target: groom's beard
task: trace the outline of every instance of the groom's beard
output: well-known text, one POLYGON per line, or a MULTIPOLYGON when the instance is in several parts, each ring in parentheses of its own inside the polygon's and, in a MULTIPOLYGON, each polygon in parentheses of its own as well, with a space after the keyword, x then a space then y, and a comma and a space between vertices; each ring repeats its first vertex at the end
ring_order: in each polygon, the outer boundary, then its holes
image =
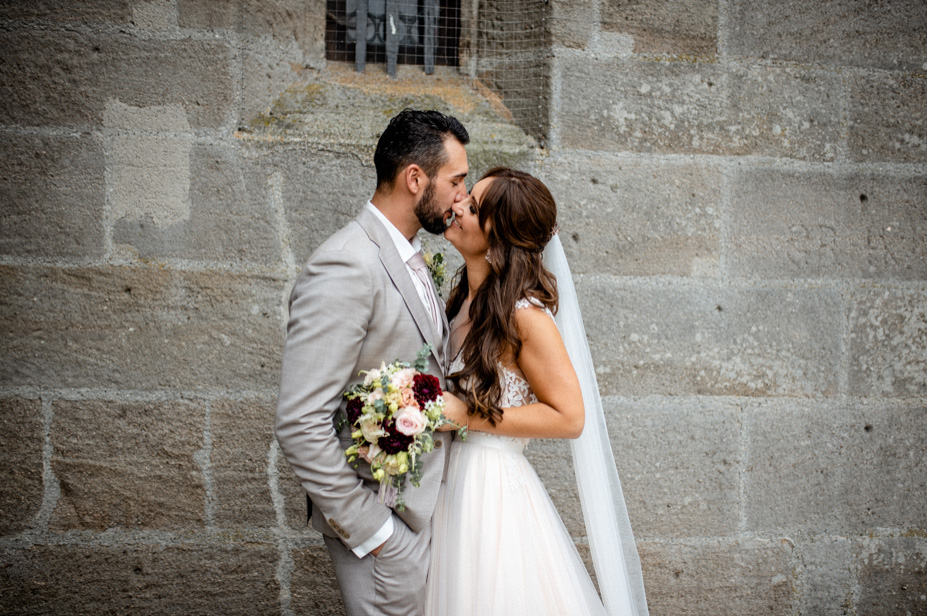
POLYGON ((437 235, 441 234, 445 231, 444 218, 444 212, 437 211, 434 195, 434 184, 432 180, 428 185, 414 211, 423 229, 432 234, 437 235))

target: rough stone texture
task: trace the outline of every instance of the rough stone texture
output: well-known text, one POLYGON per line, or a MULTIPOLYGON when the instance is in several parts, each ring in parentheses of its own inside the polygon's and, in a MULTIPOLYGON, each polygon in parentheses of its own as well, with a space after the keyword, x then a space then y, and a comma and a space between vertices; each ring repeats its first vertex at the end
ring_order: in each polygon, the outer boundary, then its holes
MULTIPOLYGON (((248 161, 243 161, 236 149, 210 145, 190 146, 185 161, 186 168, 160 169, 160 159, 144 167, 131 167, 124 179, 125 190, 120 192, 121 185, 110 181, 116 188, 109 198, 114 211, 113 242, 117 249, 147 259, 172 257, 229 263, 259 263, 273 266, 279 263, 280 244, 277 235, 269 188, 264 175, 253 171, 248 161), (145 189, 151 184, 178 186, 185 183, 189 192, 167 201, 176 189, 158 191, 145 189), (155 203, 150 195, 160 195, 155 203)), ((164 144, 178 138, 166 137, 139 138, 127 137, 133 148, 164 144)), ((115 168, 119 150, 109 150, 108 154, 115 168)), ((149 147, 149 157, 159 150, 149 147)))
POLYGON ((557 59, 562 80, 558 124, 561 145, 566 148, 618 151, 628 150, 640 152, 745 155, 750 154, 827 161, 835 158, 842 131, 839 98, 842 88, 839 78, 828 73, 790 68, 756 67, 723 69, 717 64, 669 61, 615 60, 604 62, 569 56, 557 59))
POLYGON ((605 273, 634 276, 670 275, 683 276, 716 276, 719 270, 721 209, 720 198, 721 174, 716 166, 696 163, 625 159, 570 157, 564 156, 543 160, 537 170, 538 175, 547 185, 558 204, 558 219, 561 225, 561 240, 574 273, 605 273))
POLYGON ((277 455, 276 464, 278 476, 278 490, 283 500, 285 522, 289 529, 302 531, 308 535, 317 536, 321 542, 321 534, 315 531, 308 526, 307 494, 286 460, 281 453, 277 455))
POLYGON ((783 401, 757 403, 746 410, 745 423, 749 445, 744 487, 748 531, 760 533, 791 533, 862 534, 872 527, 893 528, 919 527, 927 517, 927 505, 920 496, 927 490, 927 445, 922 437, 927 429, 927 406, 916 403, 882 403, 869 400, 855 403, 783 401))
POLYGON ((56 530, 125 528, 130 529, 189 529, 203 526, 206 497, 202 475, 193 457, 203 446, 203 431, 205 412, 203 405, 184 402, 57 401, 53 407, 54 417, 51 432, 53 454, 51 465, 62 491, 49 525, 56 530))
POLYGON ((44 22, 105 24, 112 23, 127 23, 132 15, 132 0, 94 0, 94 2, 74 2, 70 0, 33 0, 22 2, 12 0, 0 4, 0 20, 40 20, 44 22))
POLYGON ((835 395, 838 386, 837 371, 841 355, 841 306, 837 294, 829 290, 741 289, 704 284, 670 286, 646 283, 622 283, 609 276, 586 275, 575 280, 600 387, 604 395, 700 394, 705 395, 835 395))
POLYGON ((859 593, 858 604, 859 613, 882 614, 922 614, 927 612, 927 541, 922 532, 919 536, 879 539, 862 539, 861 551, 862 565, 859 575, 859 593))
POLYGON ((697 543, 672 543, 640 542, 639 545, 650 614, 692 615, 711 614, 738 616, 746 614, 791 614, 790 556, 792 548, 787 540, 731 539, 697 543))
POLYGON ((11 535, 26 529, 32 525, 43 499, 43 458, 44 436, 41 401, 18 398, 0 399, 0 469, 0 521, 0 535, 11 535))
POLYGON ((857 580, 853 566, 854 556, 854 546, 852 541, 841 537, 820 537, 812 540, 797 543, 795 549, 795 587, 798 609, 797 613, 820 616, 845 616, 852 608, 854 604, 855 588, 857 580))
POLYGON ((862 289, 852 293, 849 317, 849 381, 851 394, 870 396, 924 396, 927 392, 927 292, 883 289, 862 289))
POLYGON ((290 580, 291 592, 291 607, 296 614, 309 614, 321 616, 341 616, 345 613, 339 587, 327 549, 322 545, 292 550, 293 568, 290 580))
POLYGON ((718 3, 712 0, 606 0, 600 5, 602 30, 631 34, 634 38, 634 51, 638 53, 682 55, 704 57, 714 57, 717 52, 718 20, 718 3))
POLYGON ((224 528, 261 527, 276 526, 276 519, 268 483, 268 457, 273 437, 274 402, 264 400, 248 400, 244 401, 218 400, 211 403, 210 414, 210 426, 212 437, 212 447, 210 458, 214 496, 214 514, 216 527, 224 528))
POLYGON ((5 135, 0 150, 0 202, 3 206, 0 215, 0 254, 64 259, 97 257, 103 253, 104 165, 101 140, 91 135, 57 137, 28 135, 5 135))
POLYGON ((50 614, 218 614, 245 615, 278 613, 279 591, 274 576, 277 554, 272 546, 257 544, 230 544, 218 546, 177 545, 171 546, 121 545, 52 545, 18 549, 0 548, 0 557, 5 565, 0 573, 0 600, 6 614, 27 615, 50 614))
POLYGON ((179 388, 206 389, 222 386, 238 389, 271 389, 275 391, 282 343, 279 306, 282 295, 283 281, 263 275, 233 275, 219 271, 186 272, 160 267, 110 267, 65 269, 3 266, 0 271, 0 336, 6 361, 0 364, 0 378, 9 385, 40 385, 44 387, 95 387, 149 389, 179 388))
POLYGON ((595 0, 551 0, 550 5, 550 19, 548 23, 552 44, 573 48, 584 48, 597 29, 595 5, 595 0))
POLYGON ((833 0, 814 2, 771 3, 760 0, 738 0, 729 4, 730 31, 728 45, 731 53, 740 56, 816 64, 821 63, 838 67, 857 66, 898 70, 920 70, 927 61, 927 21, 921 0, 894 0, 890 2, 861 2, 854 0, 833 0))
POLYGON ((784 277, 838 279, 845 278, 927 280, 927 178, 921 174, 894 176, 863 171, 800 170, 767 168, 737 168, 730 174, 731 191, 727 257, 728 269, 735 276, 769 278, 784 277))
POLYGON ((633 530, 638 537, 713 537, 734 535, 738 532, 740 516, 741 428, 741 412, 737 402, 724 399, 713 401, 690 398, 654 398, 605 399, 606 419, 633 530))
POLYGON ((0 33, 0 123, 18 125, 102 126, 105 103, 115 100, 136 107, 180 105, 186 113, 190 126, 220 128, 228 122, 234 100, 233 78, 229 71, 229 48, 221 42, 194 40, 144 40, 122 35, 86 35, 62 32, 20 32, 0 33), (156 77, 157 87, 151 85, 156 77))
POLYGON ((850 78, 848 142, 849 156, 856 161, 883 161, 920 163, 927 162, 927 106, 923 105, 927 97, 927 74, 867 73, 850 78))

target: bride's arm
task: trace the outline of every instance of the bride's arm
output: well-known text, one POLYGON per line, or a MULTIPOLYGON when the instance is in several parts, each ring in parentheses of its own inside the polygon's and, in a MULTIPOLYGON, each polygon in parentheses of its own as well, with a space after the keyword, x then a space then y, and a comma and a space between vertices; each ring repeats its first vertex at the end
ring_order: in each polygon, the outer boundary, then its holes
POLYGON ((488 432, 508 436, 534 438, 577 438, 582 432, 584 424, 584 408, 580 385, 556 325, 549 315, 537 308, 532 307, 519 310, 515 312, 516 326, 522 341, 522 348, 517 364, 540 402, 523 406, 502 408, 504 418, 493 426, 484 418, 477 416, 465 417, 465 404, 458 399, 448 400, 448 416, 459 423, 468 425, 468 430, 488 432))

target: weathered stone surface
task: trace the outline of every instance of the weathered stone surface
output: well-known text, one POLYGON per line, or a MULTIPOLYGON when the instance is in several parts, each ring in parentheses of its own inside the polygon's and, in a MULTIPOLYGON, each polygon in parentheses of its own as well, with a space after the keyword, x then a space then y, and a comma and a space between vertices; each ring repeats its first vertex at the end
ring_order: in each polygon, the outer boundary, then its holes
POLYGON ((927 409, 924 404, 875 402, 871 400, 844 403, 794 400, 757 403, 747 409, 745 419, 748 447, 744 488, 748 530, 753 532, 862 533, 873 527, 900 528, 921 526, 927 517, 927 505, 920 496, 927 490, 927 445, 922 437, 927 429, 927 409))
POLYGON ((43 497, 43 460, 44 434, 41 401, 16 398, 0 399, 0 466, 3 470, 0 474, 0 535, 14 534, 30 527, 41 506, 43 497))
POLYGON ((60 484, 61 494, 49 525, 56 530, 84 529, 103 530, 110 528, 149 529, 181 529, 203 525, 206 498, 202 474, 193 457, 203 446, 204 407, 200 404, 171 402, 57 401, 53 407, 54 415, 51 436, 54 453, 51 461, 52 469, 60 484))
POLYGON ((268 457, 273 437, 274 404, 261 399, 244 401, 230 400, 218 400, 210 403, 210 424, 212 439, 210 462, 214 494, 214 508, 215 524, 219 527, 231 528, 240 527, 267 527, 276 525, 275 513, 268 483, 268 457))
POLYGON ((792 68, 754 67, 726 71, 716 64, 675 61, 591 61, 585 58, 565 57, 556 59, 562 79, 559 109, 555 121, 563 147, 594 150, 742 155, 751 154, 813 160, 833 160, 843 132, 839 99, 843 87, 838 77, 829 73, 792 68))
POLYGON ((140 389, 268 389, 276 392, 280 351, 282 345, 280 304, 284 295, 282 281, 265 275, 234 275, 219 271, 185 272, 160 267, 56 268, 7 266, 0 269, 0 332, 5 360, 0 366, 0 379, 12 386, 127 388, 140 389))
POLYGON ((633 530, 636 536, 659 537, 725 536, 738 533, 740 519, 741 417, 739 404, 726 399, 668 398, 649 397, 645 398, 605 398, 606 419, 633 530))
POLYGON ((797 542, 795 548, 794 584, 799 614, 827 616, 845 616, 853 604, 857 579, 854 573, 854 546, 851 540, 840 537, 819 537, 797 542))
POLYGON ((877 539, 862 538, 861 554, 862 564, 859 574, 859 593, 857 605, 858 613, 881 614, 922 614, 927 612, 927 542, 922 531, 919 536, 877 539))
POLYGON ((307 495, 292 469, 282 454, 278 454, 276 462, 278 477, 277 483, 279 492, 283 499, 286 524, 290 529, 299 530, 320 536, 317 532, 308 527, 308 513, 307 495))
POLYGON ((850 78, 849 123, 848 147, 850 159, 860 161, 927 162, 927 105, 923 105, 927 97, 927 74, 868 73, 850 78))
POLYGON ((927 32, 925 28, 924 7, 920 0, 898 0, 888 3, 847 0, 831 0, 826 2, 772 3, 759 0, 739 0, 730 4, 728 47, 733 55, 817 64, 822 63, 841 67, 858 66, 902 70, 919 70, 927 60, 927 32))
POLYGON ((60 137, 24 135, 5 135, 0 150, 0 202, 3 206, 0 216, 0 254, 19 257, 74 258, 100 256, 103 251, 104 167, 102 144, 98 138, 89 135, 60 137))
POLYGON ((715 395, 834 395, 838 387, 837 371, 840 363, 843 309, 837 294, 829 290, 741 289, 704 285, 675 285, 622 281, 609 276, 587 275, 575 279, 601 391, 606 395, 700 394, 715 395))
POLYGON ((634 38, 634 51, 638 53, 683 55, 705 57, 714 57, 717 53, 718 19, 718 3, 710 0, 607 0, 600 5, 602 30, 631 34, 634 38))
POLYGON ((340 590, 328 552, 323 545, 292 550, 293 570, 290 578, 291 606, 295 614, 310 614, 322 616, 342 616, 345 612, 340 590))
POLYGON ((6 614, 220 614, 245 615, 278 613, 279 592, 275 577, 277 555, 274 546, 252 544, 155 546, 135 544, 112 546, 50 545, 0 551, 4 565, 0 575, 0 600, 6 614))
POLYGON ((537 170, 538 175, 548 186, 558 204, 558 219, 561 225, 561 239, 574 273, 604 273, 639 276, 658 275, 694 276, 717 276, 720 262, 721 174, 716 166, 697 163, 585 157, 564 157, 543 160, 537 170))
POLYGON ((738 616, 746 614, 791 614, 790 554, 792 548, 787 540, 732 539, 694 543, 643 542, 638 544, 644 573, 644 579, 650 613, 681 615, 712 614, 738 616))
POLYGON ((849 278, 927 280, 927 181, 923 175, 890 175, 859 171, 800 170, 765 168, 740 168, 732 172, 729 182, 731 189, 727 258, 728 268, 734 276, 765 278, 815 278, 836 279, 849 278))
POLYGON ((547 439, 543 440, 531 440, 525 453, 549 494, 567 529, 574 538, 585 536, 584 518, 577 488, 570 442, 563 439, 547 439))
POLYGON ((273 266, 279 264, 280 250, 271 202, 272 196, 264 175, 249 167, 250 161, 240 159, 238 151, 220 146, 186 144, 186 156, 175 160, 184 147, 180 137, 142 136, 124 136, 125 143, 111 143, 108 149, 108 176, 117 174, 114 168, 126 170, 108 183, 114 187, 109 198, 114 215, 113 242, 117 248, 150 259, 171 257, 229 263, 255 262, 273 266), (127 148, 131 151, 148 151, 145 157, 121 157, 117 154, 127 148), (137 166, 139 158, 148 158, 150 164, 137 166), (170 185, 170 190, 152 189, 170 185), (130 160, 133 164, 125 164, 120 161, 130 160))
POLYGON ((0 47, 5 51, 0 58, 0 122, 15 125, 99 126, 103 124, 104 108, 107 102, 115 100, 136 107, 179 105, 186 111, 189 126, 218 128, 228 124, 234 103, 234 84, 227 45, 221 42, 186 39, 176 40, 144 40, 121 35, 110 36, 59 32, 6 32, 0 35, 0 47))
POLYGON ((70 0, 32 0, 28 2, 19 2, 15 1, 5 2, 0 5, 0 20, 40 20, 44 22, 75 23, 125 23, 129 21, 132 15, 132 0, 96 0, 92 2, 74 2, 70 0))
POLYGON ((591 0, 553 0, 549 3, 550 9, 548 24, 552 44, 573 48, 582 48, 586 46, 590 38, 597 30, 595 3, 591 0))
POLYGON ((927 294, 917 291, 868 289, 855 291, 852 296, 849 318, 849 382, 851 394, 869 396, 923 396, 927 391, 927 294))

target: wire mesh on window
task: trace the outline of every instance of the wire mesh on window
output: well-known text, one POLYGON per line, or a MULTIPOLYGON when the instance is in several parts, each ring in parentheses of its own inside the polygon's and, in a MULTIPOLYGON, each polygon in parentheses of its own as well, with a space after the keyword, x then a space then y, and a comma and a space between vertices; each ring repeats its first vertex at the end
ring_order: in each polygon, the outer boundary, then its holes
POLYGON ((475 50, 471 74, 500 96, 503 105, 507 108, 516 124, 543 143, 547 139, 548 128, 550 53, 547 23, 547 3, 543 0, 480 0, 474 36, 475 50))
MULTIPOLYGON (((426 5, 437 3, 437 26, 434 45, 434 61, 436 65, 458 66, 458 43, 460 28, 460 1, 449 0, 395 0, 399 19, 388 21, 386 0, 368 0, 366 32, 366 63, 387 63, 387 38, 395 35, 399 40, 397 62, 401 64, 425 65, 426 5)), ((357 0, 327 0, 326 31, 326 59, 355 63, 357 24, 357 0)))

